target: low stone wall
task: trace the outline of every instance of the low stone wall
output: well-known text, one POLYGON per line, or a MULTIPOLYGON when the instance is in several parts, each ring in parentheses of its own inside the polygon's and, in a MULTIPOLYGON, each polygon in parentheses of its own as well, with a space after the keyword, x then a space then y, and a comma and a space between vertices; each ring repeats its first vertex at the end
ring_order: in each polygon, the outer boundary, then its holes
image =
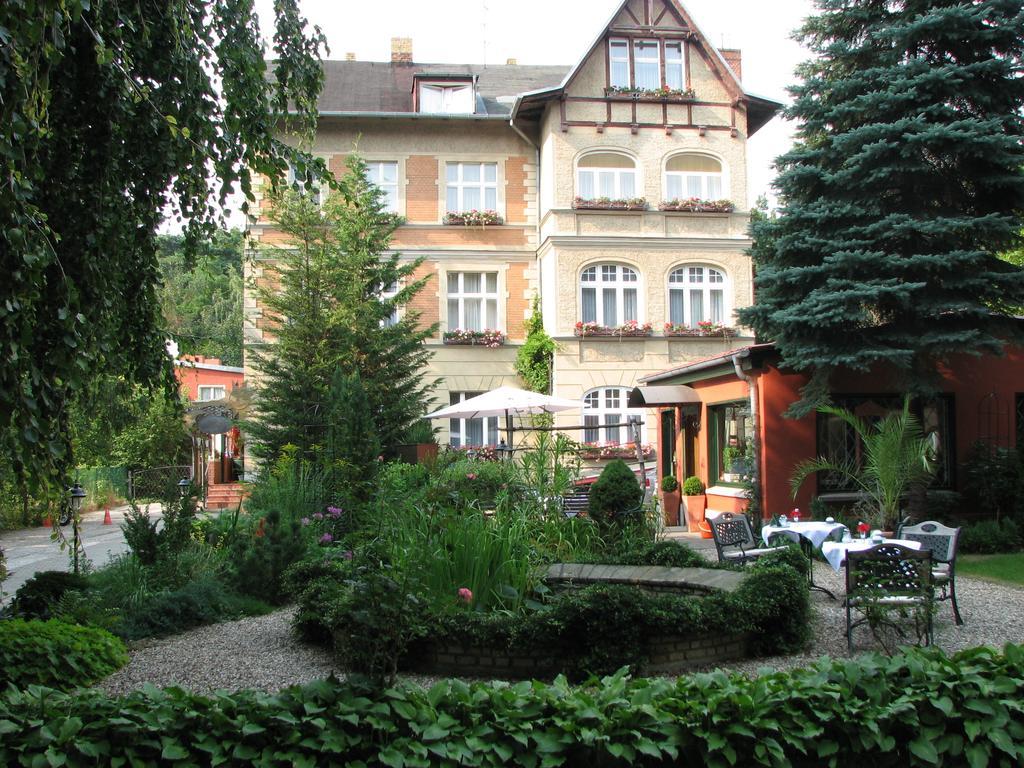
POLYGON ((731 592, 738 589, 743 580, 743 575, 735 571, 707 568, 685 568, 661 566, 634 566, 564 563, 550 565, 543 580, 554 588, 571 588, 588 586, 596 584, 624 584, 655 592, 701 596, 717 591, 731 592))
MULTIPOLYGON (((553 677, 560 671, 549 660, 526 653, 457 645, 434 645, 415 661, 416 670, 429 674, 458 677, 474 677, 498 679, 523 679, 553 677)), ((648 642, 648 660, 639 673, 649 675, 678 674, 745 657, 747 649, 747 638, 741 634, 724 636, 672 637, 653 637, 648 642)))

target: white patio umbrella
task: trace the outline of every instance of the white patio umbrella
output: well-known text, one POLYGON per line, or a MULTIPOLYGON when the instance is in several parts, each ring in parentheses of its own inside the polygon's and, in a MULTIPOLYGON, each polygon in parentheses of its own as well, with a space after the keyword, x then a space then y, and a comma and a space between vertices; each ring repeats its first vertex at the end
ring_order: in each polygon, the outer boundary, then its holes
POLYGON ((483 418, 504 415, 506 419, 506 427, 509 437, 509 445, 512 446, 512 419, 514 415, 551 413, 582 408, 581 401, 556 397, 536 392, 510 387, 499 388, 425 415, 424 419, 436 419, 440 418, 457 419, 483 418))

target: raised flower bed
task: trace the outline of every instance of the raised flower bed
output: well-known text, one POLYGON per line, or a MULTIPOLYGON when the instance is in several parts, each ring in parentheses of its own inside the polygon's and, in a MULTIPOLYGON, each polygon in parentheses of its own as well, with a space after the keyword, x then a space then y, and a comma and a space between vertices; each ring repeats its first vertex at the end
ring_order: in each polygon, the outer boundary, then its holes
POLYGON ((658 207, 660 211, 702 213, 732 213, 735 209, 735 204, 729 200, 704 200, 696 198, 676 199, 661 202, 658 207))
POLYGON ((652 335, 652 327, 651 323, 640 324, 636 321, 630 321, 620 326, 612 327, 600 325, 595 322, 586 322, 578 321, 574 328, 574 335, 581 337, 644 337, 652 335))
POLYGON ((664 328, 664 335, 672 337, 729 337, 736 334, 733 328, 709 321, 700 321, 695 328, 684 324, 666 322, 664 328))
POLYGON ((480 331, 456 329, 444 332, 443 337, 443 343, 447 345, 477 345, 492 348, 501 347, 505 342, 506 337, 501 331, 488 329, 480 331))
MULTIPOLYGON (((590 460, 636 459, 636 447, 631 444, 616 444, 602 445, 590 443, 586 443, 581 446, 579 455, 582 460, 590 460)), ((641 450, 644 460, 652 459, 655 454, 652 445, 642 445, 641 450)))
POLYGON ((573 204, 573 208, 579 210, 618 210, 641 211, 647 209, 648 203, 645 198, 617 199, 602 197, 589 199, 580 197, 575 197, 573 204))
POLYGON ((503 224, 503 219, 495 210, 474 210, 446 213, 443 219, 443 224, 448 225, 482 226, 503 224))
POLYGON ((694 89, 674 89, 667 86, 655 89, 647 89, 617 86, 610 86, 605 88, 605 96, 611 98, 644 101, 668 101, 683 102, 695 100, 696 96, 694 89))

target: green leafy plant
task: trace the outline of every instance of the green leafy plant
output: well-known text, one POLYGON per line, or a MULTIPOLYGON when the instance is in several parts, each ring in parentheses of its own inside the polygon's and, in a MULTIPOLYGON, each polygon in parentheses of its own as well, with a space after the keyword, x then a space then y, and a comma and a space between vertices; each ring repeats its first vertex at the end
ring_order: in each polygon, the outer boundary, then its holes
POLYGON ((791 487, 794 499, 805 480, 811 475, 820 472, 835 473, 851 483, 871 501, 873 527, 894 531, 899 518, 901 498, 911 487, 927 484, 934 474, 933 451, 927 438, 923 436, 919 421, 910 411, 910 396, 904 399, 902 410, 889 414, 872 424, 845 409, 829 406, 818 408, 819 412, 837 417, 852 427, 863 448, 863 458, 860 466, 852 460, 836 461, 823 456, 797 464, 791 479, 791 487))
POLYGON ((959 551, 966 554, 993 554, 1019 551, 1024 548, 1024 538, 1021 533, 1020 527, 1011 519, 1005 519, 1000 522, 994 520, 977 522, 963 527, 961 531, 958 547, 959 551))
POLYGON ((674 475, 665 475, 661 481, 661 488, 664 492, 669 493, 675 492, 680 487, 678 481, 674 475))
POLYGON ((18 688, 24 688, 30 685, 41 685, 62 690, 69 690, 90 684, 106 676, 127 662, 128 658, 123 643, 111 634, 100 629, 69 624, 56 620, 44 621, 12 619, 0 622, 0 687, 12 684, 18 688))
POLYGON ((526 338, 524 344, 518 350, 516 360, 516 371, 530 390, 543 393, 551 392, 551 374, 553 367, 553 359, 557 346, 554 341, 545 331, 540 306, 539 296, 535 295, 533 299, 531 316, 525 323, 526 338))
POLYGON ((682 494, 685 496, 697 496, 705 494, 705 486, 699 477, 691 476, 684 481, 682 488, 682 494))
POLYGON ((593 483, 589 495, 588 513, 600 524, 605 525, 625 522, 629 519, 637 518, 643 495, 641 487, 634 473, 622 459, 615 459, 608 463, 597 480, 593 483))
POLYGON ((84 575, 60 571, 41 571, 34 575, 19 587, 12 602, 12 615, 27 619, 48 619, 53 617, 55 608, 64 594, 70 591, 86 589, 88 582, 84 575))

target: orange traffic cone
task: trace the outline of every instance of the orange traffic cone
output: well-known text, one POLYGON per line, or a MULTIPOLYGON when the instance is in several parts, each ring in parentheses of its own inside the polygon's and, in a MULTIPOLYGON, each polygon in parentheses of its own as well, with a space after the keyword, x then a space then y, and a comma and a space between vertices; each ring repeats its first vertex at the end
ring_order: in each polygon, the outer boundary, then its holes
POLYGON ((110 512, 109 505, 105 506, 105 513, 103 523, 103 525, 112 525, 112 520, 110 512))

